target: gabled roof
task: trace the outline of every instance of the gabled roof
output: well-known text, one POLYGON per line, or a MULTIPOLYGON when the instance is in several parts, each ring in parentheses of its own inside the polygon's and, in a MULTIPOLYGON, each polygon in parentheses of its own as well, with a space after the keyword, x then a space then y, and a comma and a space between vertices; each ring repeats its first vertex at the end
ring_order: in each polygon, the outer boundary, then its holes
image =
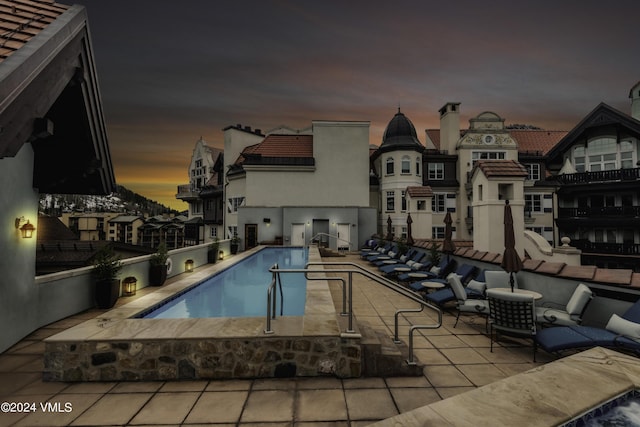
MULTIPOLYGON (((508 129, 510 136, 517 141, 519 152, 539 152, 543 155, 553 148, 567 133, 567 131, 552 130, 516 129, 508 129)), ((433 143, 436 149, 440 149, 440 129, 426 129, 426 133, 428 137, 433 143)), ((464 136, 468 130, 460 130, 460 137, 464 136)))
POLYGON ((115 178, 108 143, 88 26, 86 8, 77 5, 71 6, 60 5, 50 0, 1 0, 0 6, 0 121, 2 128, 0 135, 0 158, 15 157, 25 144, 30 143, 34 154, 33 186, 43 193, 66 194, 108 194, 115 190, 115 178))
POLYGON ((480 160, 475 163, 474 170, 477 169, 481 170, 486 177, 527 177, 528 173, 525 167, 518 162, 511 160, 480 160))
POLYGON ((7 0, 0 3, 0 63, 24 46, 30 40, 37 35, 70 7, 67 5, 56 3, 52 0, 7 0))
POLYGON ((558 142, 548 153, 548 157, 552 159, 559 156, 562 156, 565 151, 590 128, 612 125, 640 138, 640 122, 632 117, 604 103, 600 103, 581 121, 558 142))

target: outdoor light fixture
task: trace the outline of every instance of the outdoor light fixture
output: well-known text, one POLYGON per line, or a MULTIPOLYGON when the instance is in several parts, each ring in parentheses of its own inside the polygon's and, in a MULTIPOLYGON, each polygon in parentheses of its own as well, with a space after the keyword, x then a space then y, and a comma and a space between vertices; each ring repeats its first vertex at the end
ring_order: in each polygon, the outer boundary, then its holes
POLYGON ((185 272, 189 272, 187 273, 193 272, 194 266, 194 261, 191 259, 189 259, 185 261, 185 272))
POLYGON ((271 219, 269 218, 263 218, 263 222, 267 224, 270 224, 271 223, 271 219))
POLYGON ((224 251, 220 250, 218 255, 218 259, 221 260, 225 259, 224 258, 224 251))
POLYGON ((31 224, 29 220, 24 218, 24 216, 15 219, 15 228, 20 230, 22 238, 32 238, 34 232, 36 228, 31 224))
POLYGON ((137 284, 137 280, 134 276, 130 276, 123 279, 122 284, 122 295, 125 296, 132 296, 136 294, 137 284))

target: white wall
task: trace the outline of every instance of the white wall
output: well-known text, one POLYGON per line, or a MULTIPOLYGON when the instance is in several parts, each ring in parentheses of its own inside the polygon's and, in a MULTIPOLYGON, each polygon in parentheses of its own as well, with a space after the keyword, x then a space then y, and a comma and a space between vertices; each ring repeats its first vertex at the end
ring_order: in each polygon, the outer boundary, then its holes
POLYGON ((37 310, 38 292, 34 281, 38 208, 38 194, 32 187, 34 155, 30 144, 25 144, 15 157, 0 159, 0 207, 0 245, 2 252, 0 258, 0 323, 3 327, 0 336, 0 351, 3 351, 32 331, 37 327, 37 310), (21 239, 20 231, 15 228, 15 219, 24 215, 36 228, 33 239, 21 239))

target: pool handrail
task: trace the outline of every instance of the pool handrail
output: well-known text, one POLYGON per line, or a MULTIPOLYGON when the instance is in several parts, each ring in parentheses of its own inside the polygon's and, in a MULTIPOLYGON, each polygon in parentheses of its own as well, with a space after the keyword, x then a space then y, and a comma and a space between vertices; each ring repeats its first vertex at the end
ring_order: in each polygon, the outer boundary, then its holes
POLYGON ((325 236, 330 238, 334 238, 338 241, 346 242, 348 245, 348 251, 351 251, 351 242, 336 235, 332 235, 327 233, 319 232, 321 233, 318 233, 312 237, 311 236, 310 242, 307 246, 311 244, 314 240, 320 236, 325 236))
MULTIPOLYGON (((348 273, 348 282, 346 287, 343 279, 343 312, 340 314, 346 314, 349 318, 349 326, 347 332, 352 333, 356 332, 352 329, 353 319, 352 286, 352 277, 353 273, 358 273, 421 305, 419 309, 400 309, 395 312, 394 317, 394 341, 396 344, 400 343, 398 333, 399 314, 409 312, 422 312, 424 308, 428 308, 436 312, 438 319, 436 324, 430 325, 412 325, 409 330, 409 341, 408 348, 409 352, 407 364, 412 365, 416 364, 413 357, 413 334, 415 330, 422 329, 436 329, 442 327, 442 310, 438 307, 427 302, 415 293, 392 281, 384 277, 374 273, 353 262, 308 262, 304 269, 280 269, 275 265, 268 270, 273 274, 272 283, 272 287, 277 273, 304 273, 307 280, 335 280, 339 278, 327 276, 313 277, 309 277, 308 273, 348 273), (325 270, 309 270, 309 266, 343 266, 349 268, 344 268, 325 270), (348 304, 348 308, 344 307, 348 304)), ((272 333, 273 331, 267 332, 270 328, 270 311, 268 306, 267 328, 264 333, 272 333)))

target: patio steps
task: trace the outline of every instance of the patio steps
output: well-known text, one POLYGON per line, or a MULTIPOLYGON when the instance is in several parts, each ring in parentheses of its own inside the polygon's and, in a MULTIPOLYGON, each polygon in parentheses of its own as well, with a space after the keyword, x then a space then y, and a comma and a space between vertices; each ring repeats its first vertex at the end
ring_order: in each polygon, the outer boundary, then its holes
POLYGON ((365 324, 360 323, 358 327, 362 336, 361 342, 362 354, 362 375, 366 377, 416 376, 423 375, 423 370, 424 366, 414 357, 415 365, 409 365, 405 362, 408 358, 408 347, 404 342, 399 344, 394 343, 392 337, 365 324))

